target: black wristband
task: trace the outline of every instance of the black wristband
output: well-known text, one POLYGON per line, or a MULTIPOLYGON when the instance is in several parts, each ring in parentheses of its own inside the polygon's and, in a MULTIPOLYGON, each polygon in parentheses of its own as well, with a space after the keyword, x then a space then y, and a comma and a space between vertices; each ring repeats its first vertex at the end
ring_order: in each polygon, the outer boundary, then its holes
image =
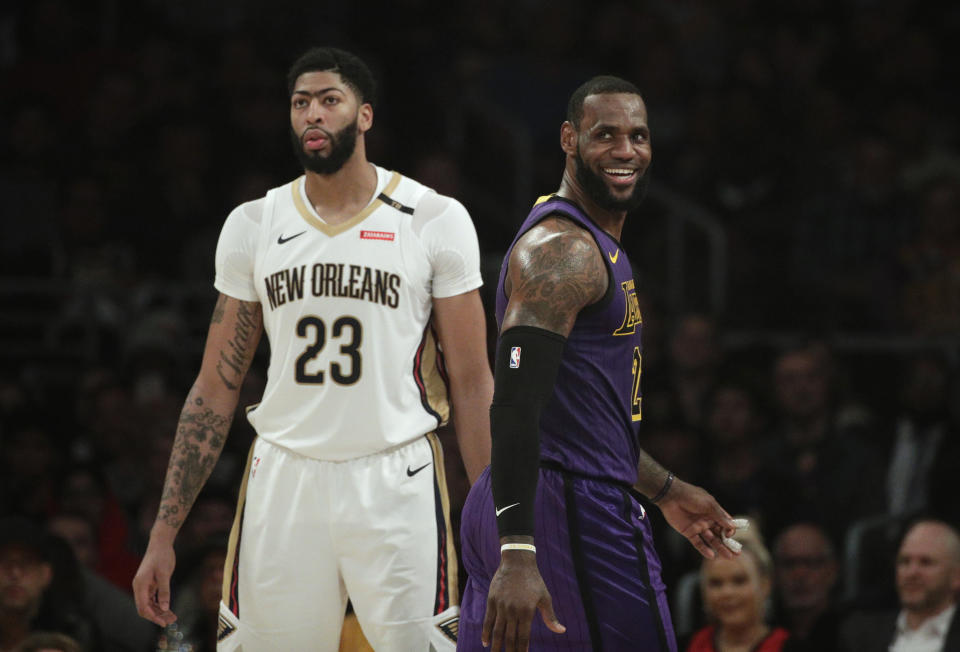
POLYGON ((675 474, 669 471, 667 477, 663 485, 656 495, 651 498, 651 503, 656 503, 665 497, 669 491, 675 478, 675 474))
POLYGON ((491 483, 499 535, 533 535, 534 515, 534 501, 539 470, 539 420, 542 407, 551 397, 566 338, 553 332, 530 326, 516 326, 502 333, 496 351, 494 394, 490 412, 492 445, 491 458, 491 483))

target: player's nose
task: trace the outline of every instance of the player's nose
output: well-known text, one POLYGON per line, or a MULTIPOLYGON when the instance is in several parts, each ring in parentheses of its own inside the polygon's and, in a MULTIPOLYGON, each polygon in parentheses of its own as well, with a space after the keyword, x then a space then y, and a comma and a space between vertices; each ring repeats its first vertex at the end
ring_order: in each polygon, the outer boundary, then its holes
POLYGON ((306 114, 308 121, 314 124, 321 124, 324 120, 324 113, 321 102, 318 98, 312 98, 311 100, 306 114))

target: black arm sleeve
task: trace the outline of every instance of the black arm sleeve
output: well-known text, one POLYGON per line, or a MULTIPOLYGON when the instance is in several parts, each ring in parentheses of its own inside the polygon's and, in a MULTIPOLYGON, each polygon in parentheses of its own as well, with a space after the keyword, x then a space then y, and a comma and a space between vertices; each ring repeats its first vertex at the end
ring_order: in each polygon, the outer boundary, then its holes
POLYGON ((515 326, 501 334, 496 353, 494 393, 490 412, 492 445, 491 462, 491 482, 499 535, 533 535, 535 495, 539 469, 539 421, 542 408, 552 394, 566 338, 552 332, 532 326, 515 326))

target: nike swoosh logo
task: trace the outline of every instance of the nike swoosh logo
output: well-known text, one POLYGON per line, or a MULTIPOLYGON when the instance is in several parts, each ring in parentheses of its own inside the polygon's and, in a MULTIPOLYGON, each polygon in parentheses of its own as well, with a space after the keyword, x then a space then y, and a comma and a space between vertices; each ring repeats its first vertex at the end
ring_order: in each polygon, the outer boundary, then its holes
POLYGON ((306 231, 301 232, 286 238, 282 234, 278 237, 277 244, 280 245, 285 244, 285 243, 306 233, 306 231))
POLYGON ((511 508, 519 505, 520 503, 518 502, 516 503, 515 503, 499 509, 495 509, 495 513, 498 518, 502 513, 511 508))
POLYGON ((407 472, 408 477, 412 477, 421 471, 425 468, 431 464, 428 463, 416 469, 412 469, 408 465, 407 472))
POLYGON ((619 248, 615 253, 611 254, 612 253, 608 252, 608 256, 611 262, 611 263, 616 264, 617 261, 619 256, 619 248))

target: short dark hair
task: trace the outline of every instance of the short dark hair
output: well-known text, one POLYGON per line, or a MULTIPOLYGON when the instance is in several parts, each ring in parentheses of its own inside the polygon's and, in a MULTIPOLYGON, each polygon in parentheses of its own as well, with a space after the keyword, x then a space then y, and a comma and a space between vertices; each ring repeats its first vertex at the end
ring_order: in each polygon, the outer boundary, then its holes
POLYGON ((291 66, 287 75, 288 94, 292 94, 297 80, 303 73, 330 71, 338 73, 344 81, 357 95, 361 103, 367 103, 374 106, 376 98, 376 83, 370 69, 364 61, 352 53, 333 47, 314 47, 303 53, 291 66))
POLYGON ((619 77, 608 75, 599 75, 589 80, 576 89, 569 99, 566 118, 575 128, 579 128, 583 115, 583 103, 588 96, 600 94, 625 93, 641 96, 639 89, 632 83, 619 77))

